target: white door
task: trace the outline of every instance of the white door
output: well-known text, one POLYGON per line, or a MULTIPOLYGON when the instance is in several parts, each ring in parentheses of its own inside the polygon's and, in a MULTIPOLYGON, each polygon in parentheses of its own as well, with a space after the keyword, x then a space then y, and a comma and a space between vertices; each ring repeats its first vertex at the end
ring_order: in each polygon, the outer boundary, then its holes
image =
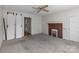
POLYGON ((77 41, 79 42, 79 17, 71 17, 70 20, 70 40, 77 41))
POLYGON ((22 16, 20 15, 16 15, 16 38, 21 38, 22 36, 22 16))
POLYGON ((7 14, 7 40, 10 40, 15 38, 15 16, 12 14, 7 14))

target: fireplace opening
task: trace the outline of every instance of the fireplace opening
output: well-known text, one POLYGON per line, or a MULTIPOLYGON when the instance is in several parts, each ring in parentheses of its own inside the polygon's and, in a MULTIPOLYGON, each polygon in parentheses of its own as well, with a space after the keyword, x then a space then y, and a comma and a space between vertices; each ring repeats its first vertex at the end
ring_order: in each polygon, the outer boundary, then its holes
POLYGON ((61 23, 48 23, 48 31, 49 35, 51 35, 55 37, 62 38, 63 38, 63 24, 61 23))

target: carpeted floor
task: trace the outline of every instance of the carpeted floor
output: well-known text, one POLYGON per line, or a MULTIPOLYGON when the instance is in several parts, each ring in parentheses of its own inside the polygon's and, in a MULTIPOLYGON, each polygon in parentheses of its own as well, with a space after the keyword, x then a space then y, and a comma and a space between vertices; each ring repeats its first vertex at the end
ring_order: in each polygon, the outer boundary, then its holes
POLYGON ((43 34, 39 34, 37 35, 29 36, 28 38, 24 38, 11 40, 3 41, 2 47, 0 49, 0 53, 74 53, 72 52, 76 53, 79 52, 79 42, 75 42, 68 40, 61 39, 50 36, 43 34))

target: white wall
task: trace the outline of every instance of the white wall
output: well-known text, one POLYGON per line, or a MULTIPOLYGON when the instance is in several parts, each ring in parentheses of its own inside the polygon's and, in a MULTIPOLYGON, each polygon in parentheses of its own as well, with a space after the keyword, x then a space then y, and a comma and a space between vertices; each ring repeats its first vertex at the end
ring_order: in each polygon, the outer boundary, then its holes
POLYGON ((3 40, 3 25, 2 22, 3 24, 2 17, 2 7, 0 5, 0 48, 3 40))
MULTIPOLYGON (((37 34, 42 32, 42 20, 41 16, 37 15, 35 15, 27 13, 20 12, 16 11, 8 10, 3 10, 3 16, 6 20, 7 19, 6 16, 7 16, 7 12, 14 12, 15 14, 18 13, 22 14, 23 22, 23 33, 24 31, 24 17, 31 17, 31 33, 32 35, 37 34)), ((4 34, 3 33, 3 35, 4 35, 4 34)), ((5 38, 4 37, 4 39, 5 39, 5 38)))
MULTIPOLYGON (((58 23, 63 23, 63 39, 67 39, 70 40, 70 19, 74 17, 79 17, 79 8, 75 8, 77 9, 72 9, 59 12, 48 15, 44 16, 43 16, 42 20, 43 18, 42 26, 43 24, 42 29, 43 33, 48 34, 48 23, 55 23, 53 22, 58 23)), ((73 22, 73 24, 74 24, 74 23, 73 22)), ((77 26, 78 26, 78 25, 77 24, 77 26)), ((71 38, 71 40, 72 40, 72 39, 71 38)), ((75 39, 74 40, 75 42, 75 39)))

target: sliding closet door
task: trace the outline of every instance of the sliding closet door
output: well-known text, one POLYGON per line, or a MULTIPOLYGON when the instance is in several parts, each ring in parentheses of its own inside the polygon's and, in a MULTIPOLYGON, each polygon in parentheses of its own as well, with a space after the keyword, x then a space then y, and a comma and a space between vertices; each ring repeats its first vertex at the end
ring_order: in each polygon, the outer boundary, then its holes
POLYGON ((7 14, 7 40, 10 40, 15 38, 15 16, 12 14, 7 14))
POLYGON ((21 38, 22 36, 22 15, 18 15, 17 13, 16 18, 16 38, 21 38))

